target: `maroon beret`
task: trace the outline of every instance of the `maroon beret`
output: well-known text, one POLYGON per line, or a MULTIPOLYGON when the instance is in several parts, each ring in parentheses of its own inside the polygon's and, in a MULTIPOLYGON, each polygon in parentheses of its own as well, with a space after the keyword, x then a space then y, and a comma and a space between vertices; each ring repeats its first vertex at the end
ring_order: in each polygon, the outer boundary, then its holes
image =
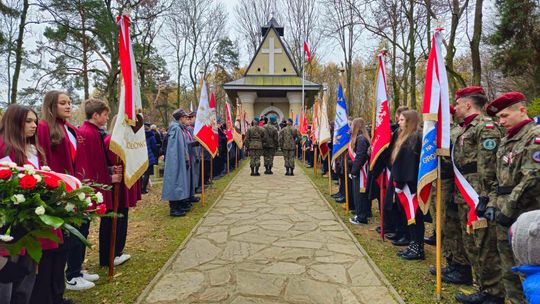
POLYGON ((455 110, 454 106, 452 105, 450 105, 450 114, 453 115, 454 115, 456 111, 455 110))
POLYGON ((495 116, 499 112, 504 109, 512 105, 526 100, 525 95, 519 92, 509 92, 500 96, 487 105, 487 111, 486 109, 487 114, 491 116, 495 116))
POLYGON ((479 86, 469 86, 456 91, 455 98, 456 100, 460 98, 475 94, 485 95, 485 92, 483 88, 479 86))

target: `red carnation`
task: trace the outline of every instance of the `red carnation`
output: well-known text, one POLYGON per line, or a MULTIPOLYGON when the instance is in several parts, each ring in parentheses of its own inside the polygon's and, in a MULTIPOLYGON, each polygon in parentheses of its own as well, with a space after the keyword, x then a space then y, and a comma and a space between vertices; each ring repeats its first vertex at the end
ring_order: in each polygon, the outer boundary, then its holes
POLYGON ((0 172, 0 179, 6 180, 10 178, 12 174, 12 171, 9 169, 1 169, 0 172))
POLYGON ((104 204, 101 204, 97 205, 96 209, 96 213, 101 215, 105 214, 107 210, 106 209, 106 205, 104 204))
POLYGON ((20 179, 19 184, 22 187, 20 188, 28 189, 32 189, 37 183, 37 179, 31 175, 25 175, 20 179))
POLYGON ((47 189, 51 190, 55 189, 59 187, 59 183, 58 179, 53 178, 49 177, 46 177, 44 180, 44 182, 46 186, 47 189))

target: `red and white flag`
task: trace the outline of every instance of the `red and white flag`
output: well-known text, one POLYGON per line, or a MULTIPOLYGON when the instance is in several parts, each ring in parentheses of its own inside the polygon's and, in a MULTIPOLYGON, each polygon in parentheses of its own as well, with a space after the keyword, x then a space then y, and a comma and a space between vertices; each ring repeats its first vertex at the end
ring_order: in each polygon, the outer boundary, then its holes
POLYGON ((242 129, 242 124, 241 109, 241 105, 237 103, 236 107, 236 111, 235 120, 239 122, 238 127, 233 128, 233 139, 237 145, 239 149, 243 149, 242 129))
POLYGON ((311 56, 309 47, 307 43, 307 40, 304 40, 304 46, 303 44, 305 54, 306 56, 306 61, 309 62, 311 61, 311 56))
POLYGON ((320 108, 318 136, 317 138, 319 146, 321 156, 323 159, 327 157, 329 153, 328 143, 331 139, 330 127, 328 117, 327 105, 326 94, 324 94, 322 100, 320 108))
POLYGON ((227 141, 227 149, 230 150, 233 139, 233 125, 232 121, 230 104, 227 102, 225 103, 226 117, 226 130, 225 130, 227 141))
POLYGON ((377 80, 376 84, 375 109, 373 120, 372 147, 372 152, 370 158, 370 169, 373 170, 377 160, 383 151, 387 149, 390 143, 392 135, 390 125, 390 114, 389 110, 387 89, 386 82, 385 64, 384 63, 385 53, 378 54, 378 61, 379 63, 377 80))
POLYGON ((214 158, 217 153, 218 147, 218 133, 216 119, 215 99, 213 93, 211 96, 209 102, 206 84, 207 83, 203 80, 201 92, 194 129, 194 137, 214 158))
POLYGON ((120 28, 119 33, 119 56, 122 79, 121 84, 118 114, 112 133, 110 145, 110 149, 123 160, 124 166, 124 182, 129 189, 143 174, 146 170, 148 166, 148 158, 145 135, 143 124, 141 95, 135 60, 129 31, 130 19, 127 15, 118 16, 116 21, 120 28))

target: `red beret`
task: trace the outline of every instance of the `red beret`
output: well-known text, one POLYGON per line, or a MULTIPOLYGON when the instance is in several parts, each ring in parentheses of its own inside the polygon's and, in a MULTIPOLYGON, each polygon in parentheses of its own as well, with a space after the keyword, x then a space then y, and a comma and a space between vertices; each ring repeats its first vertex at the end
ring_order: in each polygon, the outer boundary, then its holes
POLYGON ((485 95, 485 92, 483 88, 479 86, 469 86, 471 87, 466 87, 456 91, 455 98, 456 100, 460 98, 475 94, 478 94, 485 95))
POLYGON ((504 109, 512 105, 526 100, 525 95, 519 92, 509 92, 500 96, 487 105, 487 111, 486 109, 487 114, 491 116, 495 116, 499 112, 504 109))
POLYGON ((454 106, 452 105, 450 105, 450 114, 453 115, 454 115, 456 111, 455 110, 454 106))

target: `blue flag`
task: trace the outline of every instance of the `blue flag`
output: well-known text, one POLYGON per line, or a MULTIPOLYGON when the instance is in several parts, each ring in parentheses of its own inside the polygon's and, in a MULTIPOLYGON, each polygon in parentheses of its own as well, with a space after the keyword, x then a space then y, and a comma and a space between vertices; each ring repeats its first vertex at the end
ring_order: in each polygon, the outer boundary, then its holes
POLYGON ((351 132, 350 127, 348 123, 348 114, 346 101, 344 97, 341 83, 339 83, 338 88, 337 96, 336 113, 334 127, 333 147, 332 154, 332 161, 333 161, 344 152, 348 149, 348 145, 351 138, 351 132))
POLYGON ((296 114, 294 125, 294 127, 298 127, 299 125, 299 116, 300 115, 296 114))

